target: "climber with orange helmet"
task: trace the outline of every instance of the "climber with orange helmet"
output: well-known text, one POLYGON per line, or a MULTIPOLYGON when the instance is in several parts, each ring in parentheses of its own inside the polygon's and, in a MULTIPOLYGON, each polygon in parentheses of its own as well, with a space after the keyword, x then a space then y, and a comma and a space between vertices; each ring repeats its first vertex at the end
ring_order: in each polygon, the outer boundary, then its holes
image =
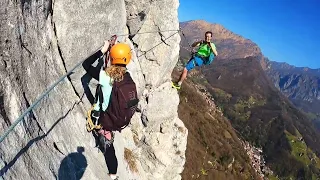
POLYGON ((93 108, 92 115, 97 117, 99 123, 102 127, 93 131, 99 145, 99 149, 103 152, 111 179, 117 179, 117 175, 118 162, 115 154, 115 150, 113 145, 114 135, 114 131, 120 131, 129 124, 131 118, 137 107, 138 100, 137 96, 136 87, 126 67, 131 60, 131 49, 129 45, 124 43, 118 43, 113 45, 108 41, 106 41, 103 47, 98 51, 85 60, 82 64, 87 73, 99 82, 98 88, 97 88, 95 104, 93 108), (106 64, 104 68, 95 67, 91 65, 98 59, 107 53, 108 51, 111 62, 110 67, 106 64))

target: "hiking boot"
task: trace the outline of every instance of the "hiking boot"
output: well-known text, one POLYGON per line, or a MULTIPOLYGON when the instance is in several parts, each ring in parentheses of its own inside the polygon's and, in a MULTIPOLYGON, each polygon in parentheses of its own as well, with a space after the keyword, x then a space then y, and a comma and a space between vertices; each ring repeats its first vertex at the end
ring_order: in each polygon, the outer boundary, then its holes
POLYGON ((180 90, 181 86, 177 83, 172 82, 172 87, 178 89, 176 90, 180 90))

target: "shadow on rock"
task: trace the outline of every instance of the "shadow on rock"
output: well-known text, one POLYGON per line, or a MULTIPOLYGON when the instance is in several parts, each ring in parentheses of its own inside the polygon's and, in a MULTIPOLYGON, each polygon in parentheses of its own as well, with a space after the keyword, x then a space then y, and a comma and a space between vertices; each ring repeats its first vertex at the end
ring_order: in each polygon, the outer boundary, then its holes
POLYGON ((64 158, 61 162, 58 174, 58 179, 61 180, 80 180, 82 177, 88 164, 87 165, 87 161, 84 155, 83 156, 84 148, 85 147, 78 147, 76 152, 71 153, 64 158))
MULTIPOLYGON (((74 103, 72 107, 68 110, 66 114, 59 118, 58 119, 47 132, 40 136, 38 136, 29 141, 25 146, 21 149, 20 150, 10 162, 8 162, 4 161, 5 166, 1 169, 0 170, 0 177, 5 175, 20 157, 29 150, 29 148, 33 146, 33 144, 34 144, 43 139, 47 137, 49 133, 53 130, 58 123, 66 118, 70 112, 74 109, 74 107, 80 103, 81 101, 74 103)), ((36 120, 35 117, 31 117, 35 120, 36 120)))

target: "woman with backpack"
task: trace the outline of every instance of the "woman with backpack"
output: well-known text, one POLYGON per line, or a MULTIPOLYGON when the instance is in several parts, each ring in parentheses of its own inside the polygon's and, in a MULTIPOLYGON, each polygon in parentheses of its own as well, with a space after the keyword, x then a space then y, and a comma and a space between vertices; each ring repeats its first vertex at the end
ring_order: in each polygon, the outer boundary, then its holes
MULTIPOLYGON (((135 85, 130 75, 127 71, 126 66, 131 60, 131 50, 130 46, 124 43, 118 43, 110 47, 110 43, 106 41, 103 47, 98 51, 85 60, 82 64, 87 73, 99 82, 100 89, 102 93, 98 97, 96 105, 94 107, 94 111, 100 112, 98 121, 102 127, 98 132, 99 144, 100 148, 104 154, 110 177, 114 180, 117 179, 117 170, 118 164, 113 143, 114 133, 111 131, 120 130, 116 123, 114 123, 114 119, 119 115, 114 111, 121 112, 122 102, 116 102, 122 98, 114 97, 112 96, 119 95, 114 91, 119 89, 117 85, 122 83, 123 84, 131 83, 133 88, 133 93, 136 99, 136 92, 135 85), (102 56, 110 50, 109 55, 110 56, 111 64, 108 68, 106 64, 104 69, 100 69, 91 65, 102 56)), ((126 96, 125 90, 120 92, 126 96)), ((126 95, 129 96, 133 96, 130 94, 126 95)), ((125 117, 124 119, 130 119, 125 117)), ((122 120, 123 118, 119 118, 122 120)))

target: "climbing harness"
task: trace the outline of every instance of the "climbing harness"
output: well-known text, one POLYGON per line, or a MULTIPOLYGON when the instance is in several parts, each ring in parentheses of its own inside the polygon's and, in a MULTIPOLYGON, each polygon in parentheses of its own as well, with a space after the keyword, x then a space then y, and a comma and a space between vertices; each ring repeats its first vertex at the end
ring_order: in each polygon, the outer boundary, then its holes
POLYGON ((101 114, 102 111, 103 95, 101 87, 101 84, 98 84, 96 90, 94 102, 91 108, 88 110, 87 115, 86 128, 88 132, 90 132, 94 130, 100 130, 102 127, 100 123, 99 125, 99 118, 101 114), (95 108, 97 105, 99 105, 99 111, 95 110, 95 108), (98 104, 97 103, 99 99, 99 104, 98 104))

